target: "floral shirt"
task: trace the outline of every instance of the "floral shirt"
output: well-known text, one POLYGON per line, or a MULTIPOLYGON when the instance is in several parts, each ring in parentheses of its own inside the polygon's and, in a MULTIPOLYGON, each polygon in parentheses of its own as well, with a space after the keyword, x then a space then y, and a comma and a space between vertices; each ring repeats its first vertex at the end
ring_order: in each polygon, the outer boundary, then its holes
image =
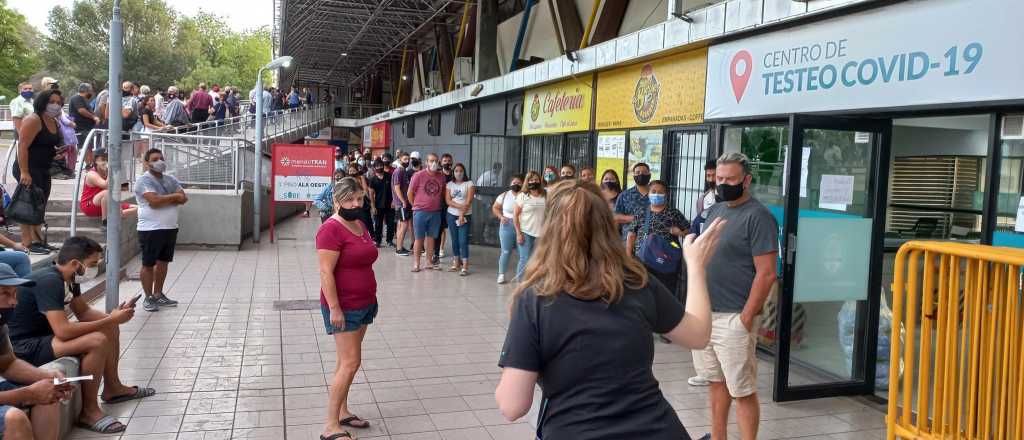
POLYGON ((653 212, 649 208, 644 212, 640 213, 631 225, 631 230, 637 234, 637 238, 634 244, 634 255, 638 255, 640 247, 650 234, 655 234, 667 240, 673 240, 677 237, 671 233, 671 228, 674 226, 684 231, 690 227, 690 223, 678 209, 671 207, 666 207, 662 212, 653 212), (650 221, 647 220, 647 216, 650 216, 650 221))

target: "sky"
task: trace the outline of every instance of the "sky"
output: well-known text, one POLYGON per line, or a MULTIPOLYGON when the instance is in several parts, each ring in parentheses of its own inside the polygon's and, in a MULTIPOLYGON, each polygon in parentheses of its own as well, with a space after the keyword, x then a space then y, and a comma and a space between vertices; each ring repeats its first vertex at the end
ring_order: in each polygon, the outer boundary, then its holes
MULTIPOLYGON (((165 2, 181 13, 192 15, 200 9, 226 18, 230 26, 235 30, 241 30, 255 28, 262 26, 272 26, 273 4, 272 0, 169 0, 165 2)), ((46 24, 49 12, 54 7, 58 5, 68 7, 73 4, 73 0, 7 0, 8 5, 26 17, 28 22, 41 32, 46 33, 46 24)))

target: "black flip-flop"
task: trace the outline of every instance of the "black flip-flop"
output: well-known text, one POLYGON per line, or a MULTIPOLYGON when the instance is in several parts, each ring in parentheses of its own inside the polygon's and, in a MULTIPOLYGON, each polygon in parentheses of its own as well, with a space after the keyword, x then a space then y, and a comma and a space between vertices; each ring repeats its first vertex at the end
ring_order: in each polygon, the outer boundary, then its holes
POLYGON ((352 438, 351 434, 346 431, 341 432, 332 434, 330 436, 326 436, 321 435, 319 440, 336 440, 342 438, 347 438, 351 439, 352 438))
POLYGON ((338 422, 343 426, 348 426, 362 429, 370 427, 370 423, 366 420, 362 419, 355 415, 351 415, 351 416, 341 420, 338 422), (355 424, 352 422, 362 422, 362 424, 355 424))

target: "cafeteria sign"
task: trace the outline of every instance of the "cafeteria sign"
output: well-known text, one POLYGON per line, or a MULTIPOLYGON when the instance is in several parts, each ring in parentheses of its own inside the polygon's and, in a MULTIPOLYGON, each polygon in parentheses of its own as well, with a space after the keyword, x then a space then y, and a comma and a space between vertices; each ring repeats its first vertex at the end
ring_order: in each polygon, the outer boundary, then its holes
POLYGON ((639 63, 600 73, 598 79, 596 129, 612 129, 699 123, 703 123, 707 59, 707 49, 702 49, 639 63))
POLYGON ((523 135, 585 131, 590 129, 590 116, 592 88, 582 82, 574 79, 530 90, 524 95, 523 113, 523 135))

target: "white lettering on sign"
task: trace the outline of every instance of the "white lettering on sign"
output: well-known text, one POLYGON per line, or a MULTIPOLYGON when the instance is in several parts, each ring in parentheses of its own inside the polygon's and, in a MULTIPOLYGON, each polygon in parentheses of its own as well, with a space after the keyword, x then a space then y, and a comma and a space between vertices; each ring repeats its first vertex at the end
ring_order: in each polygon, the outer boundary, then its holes
POLYGON ((1019 56, 1019 42, 1024 40, 1024 2, 1001 0, 945 0, 922 7, 921 2, 906 2, 806 25, 795 29, 734 41, 711 47, 709 52, 705 114, 708 119, 807 112, 1014 99, 1024 99, 1024 87, 1020 87, 1020 78, 1024 77, 1024 57, 1019 56), (936 26, 936 23, 962 23, 971 25, 936 26))

